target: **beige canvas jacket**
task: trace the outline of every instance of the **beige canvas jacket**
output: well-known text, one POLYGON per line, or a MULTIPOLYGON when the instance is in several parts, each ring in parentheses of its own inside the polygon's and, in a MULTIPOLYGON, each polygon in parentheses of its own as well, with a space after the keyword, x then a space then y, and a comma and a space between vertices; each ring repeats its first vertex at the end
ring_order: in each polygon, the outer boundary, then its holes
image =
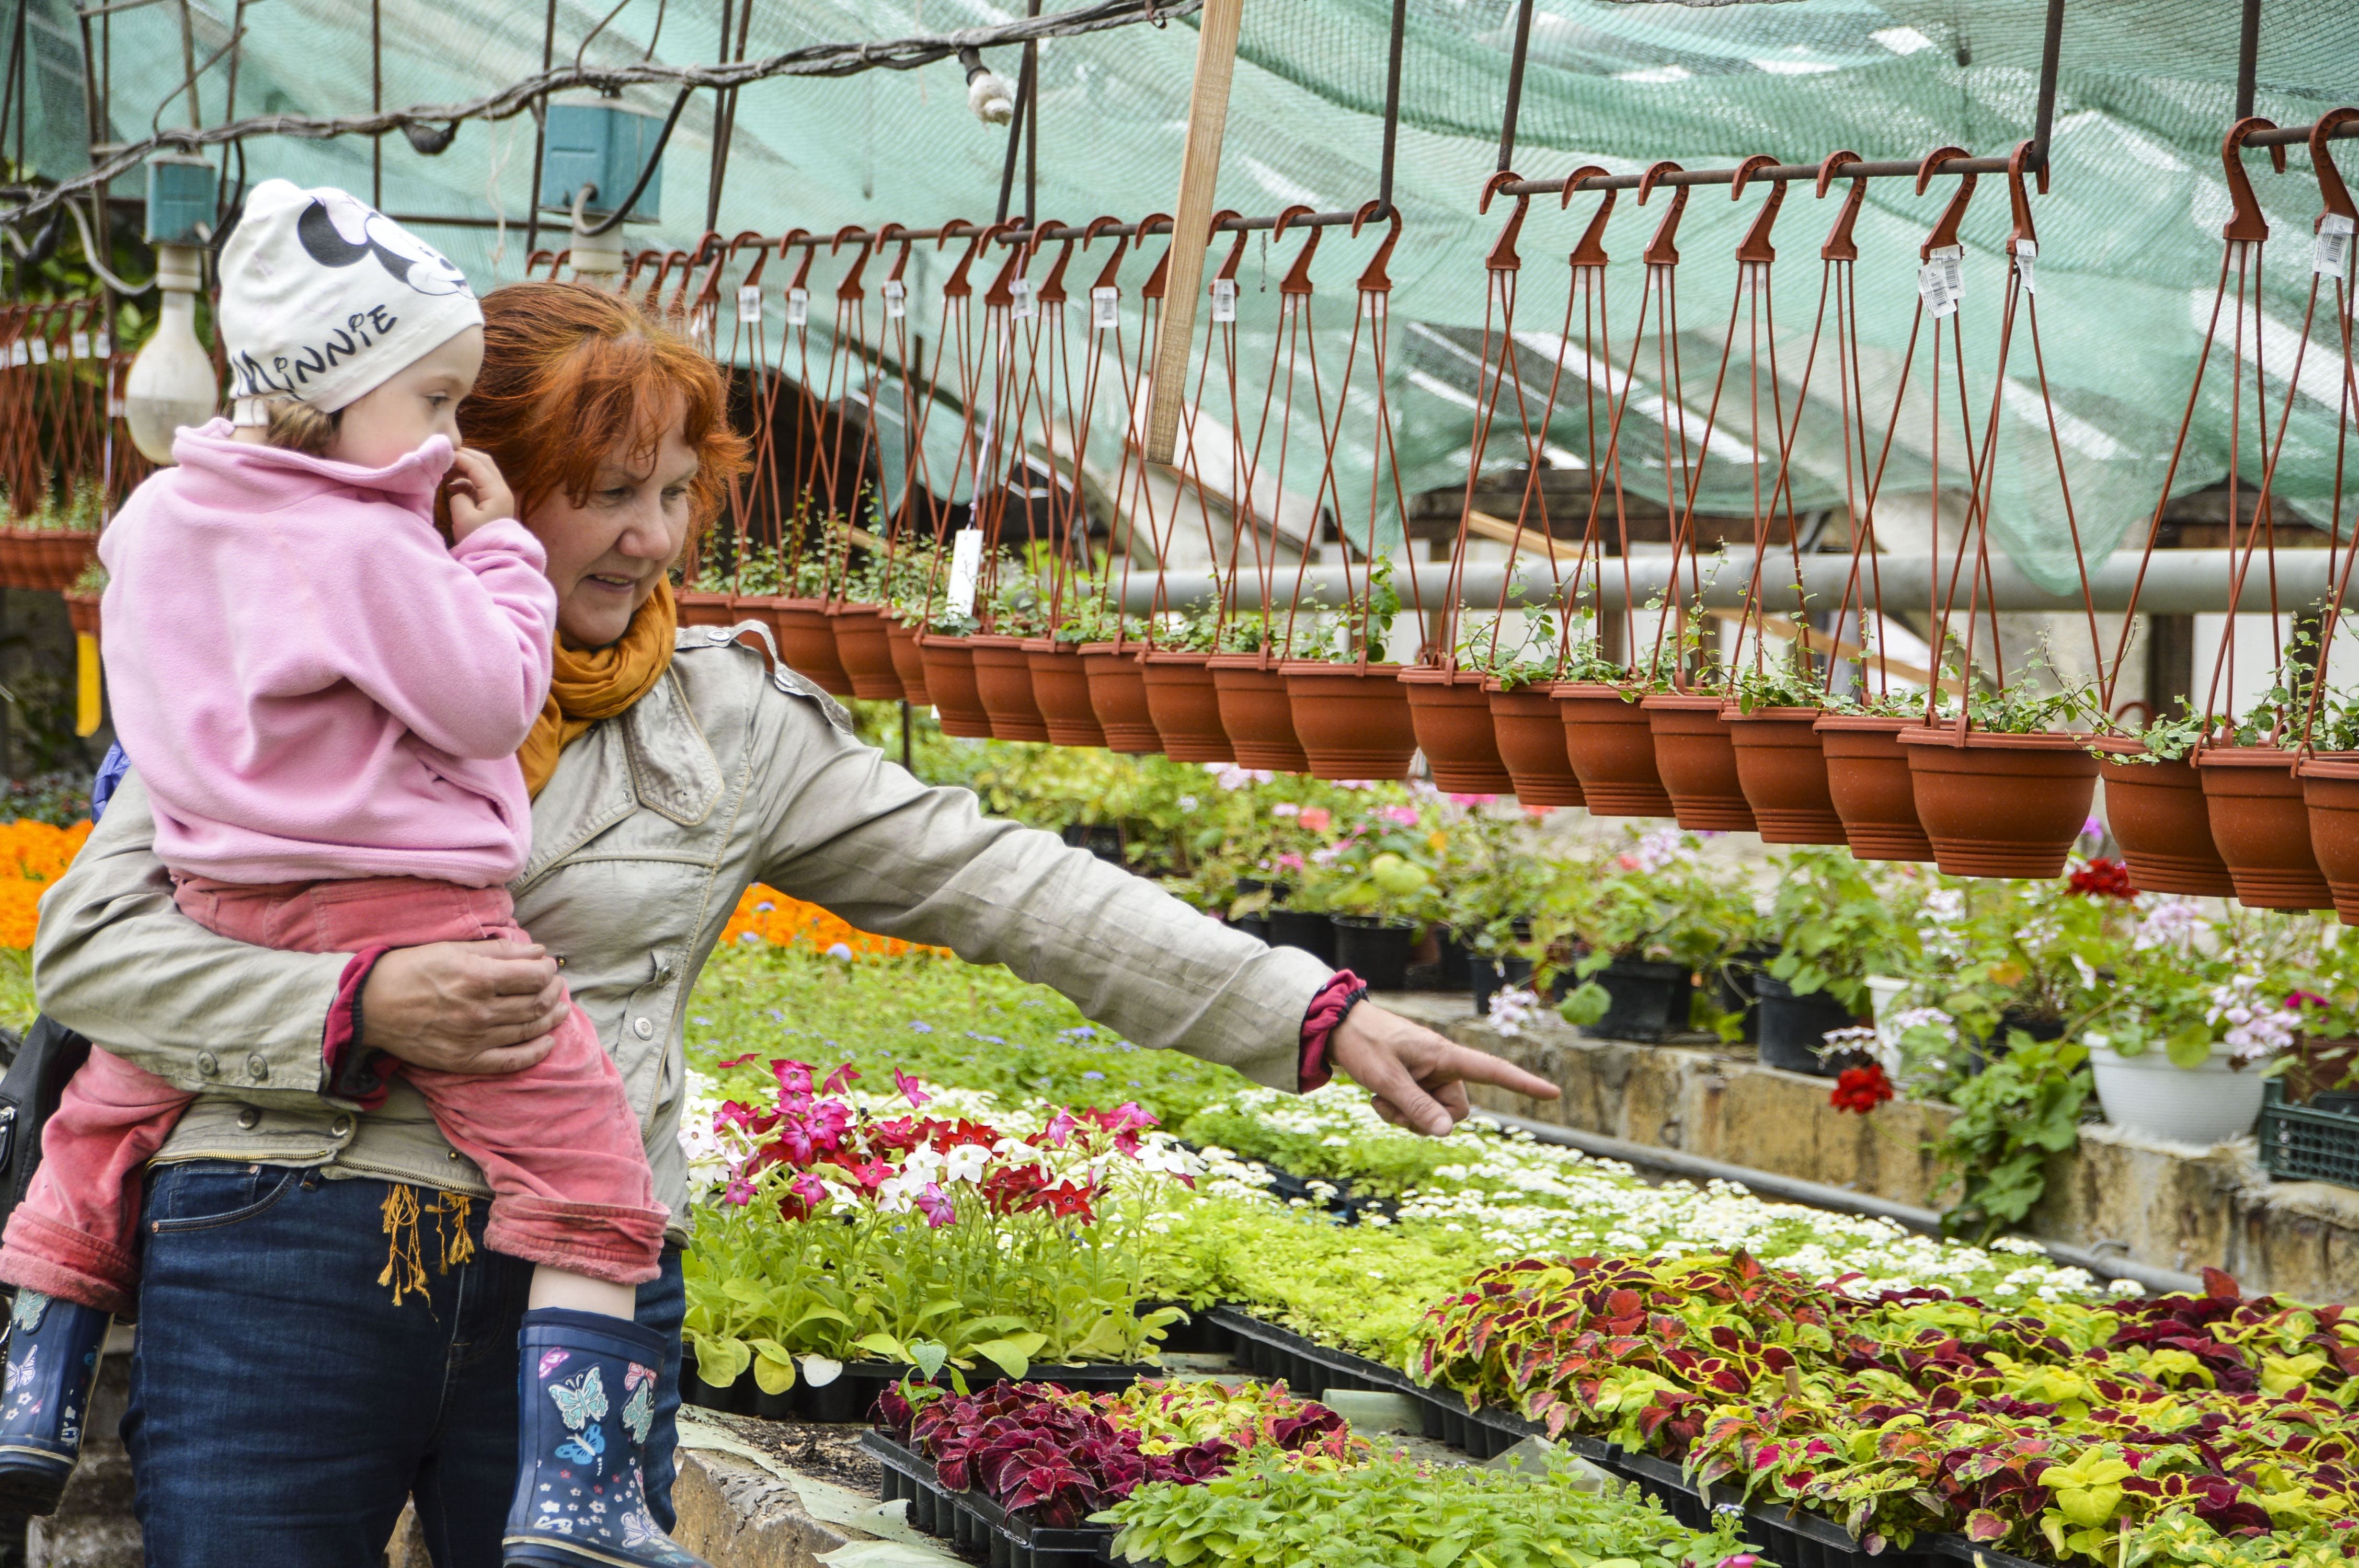
MULTIPOLYGON (((1311 957, 1232 932, 1148 883, 1042 832, 984 816, 969 791, 927 787, 851 735, 839 709, 815 687, 715 629, 683 629, 669 672, 642 701, 570 746, 534 806, 532 857, 512 885, 520 923, 565 962, 566 981, 615 1060, 641 1119, 658 1195, 685 1218, 685 1167, 679 1145, 685 1000, 744 890, 756 881, 827 907, 858 928, 934 945, 1050 985, 1126 1039, 1230 1065, 1266 1086, 1295 1087, 1301 1018, 1330 970, 1311 957)), ((179 913, 154 849, 150 805, 134 773, 73 865, 42 900, 34 974, 43 1011, 106 1048, 198 1097, 159 1159, 223 1159, 310 1167, 488 1196, 479 1172, 446 1143, 418 1093, 401 1081, 373 1113, 323 1095, 322 1038, 345 957, 282 953, 218 938, 179 913)))

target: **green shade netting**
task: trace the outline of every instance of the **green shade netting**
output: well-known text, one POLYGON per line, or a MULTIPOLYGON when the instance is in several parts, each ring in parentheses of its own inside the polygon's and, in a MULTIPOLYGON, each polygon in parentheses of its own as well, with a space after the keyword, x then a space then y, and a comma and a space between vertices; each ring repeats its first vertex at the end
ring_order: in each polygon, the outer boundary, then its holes
MULTIPOLYGON (((2050 194, 2036 198, 2040 351, 2057 421, 2053 445, 2028 333, 2019 325, 2000 397, 1991 496, 1995 538, 2035 579, 2071 583, 2073 551, 2053 449, 2060 447, 2081 542, 2092 553, 2136 543, 2159 497, 2210 315, 2229 201, 2217 149, 2232 114, 2238 6, 2215 0, 2082 0, 2067 8, 2050 194)), ((2030 0, 1812 0, 1702 6, 1544 0, 1536 13, 1514 163, 1534 178, 1593 162, 1626 173, 1662 158, 1712 168, 1760 152, 1799 163, 1846 146, 1870 158, 1919 157, 1940 144, 2000 154, 2032 132, 2043 7, 2030 0)), ((1395 258, 1387 382, 1400 482, 1408 492, 1464 482, 1482 376, 1486 253, 1504 209, 1478 217, 1478 190, 1495 165, 1515 14, 1509 0, 1409 0, 1396 193, 1407 227, 1395 258)), ((947 61, 912 71, 758 83, 740 95, 716 226, 723 232, 992 218, 1007 134, 971 114, 960 72, 947 61)), ((1388 0, 1248 0, 1220 183, 1221 204, 1252 213, 1355 206, 1376 193, 1388 0)), ((1051 42, 1042 49, 1038 208, 1048 219, 1135 218, 1173 203, 1196 36, 1186 21, 1051 42)), ((1697 503, 1707 513, 1750 514, 1756 450, 1774 475, 1767 345, 1775 341, 1799 508, 1841 503, 1847 480, 1831 347, 1793 414, 1821 283, 1817 250, 1834 207, 1795 187, 1777 225, 1773 316, 1755 367, 1748 305, 1697 503)), ((463 126, 450 151, 429 159, 396 136, 383 144, 384 205, 397 215, 508 216, 508 230, 420 227, 485 287, 522 275, 535 127, 523 118, 463 126)), ((1314 265, 1318 362, 1336 436, 1338 492, 1319 495, 1320 432, 1306 381, 1262 448, 1266 475, 1287 423, 1287 492, 1362 530, 1374 487, 1383 529, 1394 527, 1390 470, 1379 470, 1368 351, 1336 415, 1337 380, 1355 312, 1351 284, 1374 242, 1330 230, 1314 265)), ((1758 186, 1733 203, 1723 187, 1696 190, 1680 231, 1678 396, 1664 399, 1652 339, 1637 354, 1623 461, 1661 463, 1666 419, 1700 447, 1737 277, 1732 251, 1760 201, 1758 186)), ((539 69, 544 16, 538 0, 383 0, 385 103, 460 101, 539 69)), ((245 7, 236 113, 332 114, 370 104, 370 7, 353 0, 257 0, 245 7)), ((1918 249, 1955 181, 1917 197, 1906 180, 1875 183, 1858 224, 1857 333, 1870 438, 1881 441, 1917 308, 1918 249)), ((2265 362, 2272 439, 2308 305, 2317 188, 2299 146, 2282 177, 2247 157, 2272 229, 2245 349, 2265 362)), ((2257 112, 2291 124, 2359 94, 2359 34, 2344 0, 2270 0, 2263 14, 2257 112)), ((1016 13, 967 0, 774 0, 756 5, 746 54, 1004 22, 1016 13)), ((2317 524, 2330 520, 2337 481, 2341 356, 2328 289, 2286 427, 2277 493, 2317 524)), ((1517 373, 1538 397, 1554 374, 1568 282, 1565 254, 1597 199, 1536 200, 1523 231, 1517 373)), ((183 76, 179 7, 160 4, 101 20, 112 139, 140 136, 183 76)), ((1984 178, 1963 223, 1966 406, 1978 433, 1992 404, 2009 222, 2004 178, 1984 178)), ((87 167, 77 24, 67 0, 34 0, 33 161, 49 176, 87 167)), ((1282 325, 1277 284, 1299 243, 1250 241, 1239 272, 1237 427, 1256 422, 1282 325)), ((631 230, 634 245, 690 248, 705 226, 713 99, 696 96, 666 157, 661 224, 631 230)), ((1610 363, 1628 362, 1644 270, 1637 258, 1666 204, 1622 197, 1607 229, 1610 363)), ((370 144, 259 138, 245 148, 245 173, 370 190, 370 144)), ((2171 491, 2210 485, 2229 469, 2230 311, 2171 491)), ((1886 495, 1922 494, 1931 485, 1929 362, 1921 344, 1885 480, 1886 495)), ((710 61, 718 49, 723 0, 663 0, 658 60, 710 61)), ((649 47, 659 0, 628 0, 585 58, 636 60, 649 47)), ((1545 441, 1566 464, 1594 449, 1579 377, 1569 372, 1545 441)), ((1216 358, 1195 443, 1213 484, 1231 424, 1223 360, 1216 358)), ((912 265, 913 327, 940 349, 945 254, 912 265)), ((1121 399, 1102 395, 1090 453, 1104 473, 1120 466, 1121 399)), ((556 54, 568 60, 607 7, 559 0, 556 54)), ((198 60, 228 39, 232 0, 192 6, 198 60)), ((1965 482, 1954 382, 1945 395, 1941 484, 1965 482)), ((1511 412, 1492 427, 1485 466, 1522 461, 1527 444, 1511 412)), ((1136 348, 1137 292, 1160 240, 1125 266, 1125 350, 1136 348)), ((828 295, 842 261, 815 265, 812 354, 825 357, 828 295)), ((930 426, 929 471, 956 469, 954 418, 930 426)), ((227 60, 199 81, 201 114, 223 117, 227 60)), ((2240 468, 2256 481, 2262 462, 2248 384, 2240 468)), ((788 353, 772 265, 767 357, 788 353)), ((1078 306, 1068 321, 1071 354, 1098 347, 1078 306)), ((632 102, 666 109, 669 92, 634 88, 632 102)), ((1096 257, 1076 257, 1069 282, 1094 277, 1096 257)), ((1017 50, 991 59, 1012 80, 1017 50)))

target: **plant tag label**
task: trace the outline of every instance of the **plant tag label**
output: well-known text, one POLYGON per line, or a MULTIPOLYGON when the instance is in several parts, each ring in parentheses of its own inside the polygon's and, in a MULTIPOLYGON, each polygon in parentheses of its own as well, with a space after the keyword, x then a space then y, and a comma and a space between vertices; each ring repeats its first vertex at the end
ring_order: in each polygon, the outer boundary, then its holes
POLYGON ((77 331, 71 336, 71 357, 80 359, 92 357, 92 351, 91 335, 86 331, 77 331))
POLYGON ((1738 284, 1739 293, 1755 293, 1767 291, 1769 282, 1767 264, 1753 263, 1741 263, 1738 284))
POLYGON ((104 331, 100 331, 94 338, 92 352, 96 358, 104 359, 112 358, 113 351, 110 335, 104 331))
POLYGON ((1937 249, 1920 268, 1919 280, 1920 297, 1927 311, 1936 319, 1956 314, 1962 287, 1962 249, 1957 245, 1937 249))
POLYGON ((2314 242, 2313 259, 2313 274, 2339 276, 2345 273, 2352 249, 2354 222, 2352 218, 2338 214, 2329 213, 2322 216, 2314 242))
POLYGON ((1102 331, 1117 326, 1119 319, 1119 289, 1113 286, 1094 287, 1092 291, 1092 324, 1093 330, 1102 331))
POLYGON ((49 341, 41 339, 28 340, 27 347, 31 363, 35 365, 44 365, 50 362, 51 355, 49 341))
POLYGON ((901 279, 890 279, 882 284, 882 291, 887 319, 903 319, 907 313, 907 285, 901 279))
POLYGON ((1011 285, 1011 318, 1015 319, 1032 319, 1038 312, 1032 287, 1028 279, 1017 278, 1011 285))
POLYGON ((761 290, 757 285, 746 284, 739 287, 736 294, 735 313, 736 319, 740 325, 759 324, 763 315, 763 301, 761 290))
POLYGON ((19 340, 11 344, 7 362, 11 367, 20 367, 28 363, 29 352, 25 341, 19 340))
POLYGON ((1212 320, 1217 323, 1236 321, 1237 317, 1237 287, 1234 279, 1216 278, 1212 282, 1212 320))
POLYGON ((953 553, 945 590, 946 605, 952 613, 963 617, 972 613, 979 579, 983 540, 980 529, 970 526, 960 530, 953 535, 953 553))
POLYGON ((2036 294, 2035 265, 2037 256, 2037 242, 2029 240, 2017 240, 2013 243, 2015 271, 2026 294, 2036 294))
POLYGON ((792 287, 787 292, 787 321, 789 326, 804 326, 808 323, 810 312, 809 303, 810 296, 807 288, 792 287))

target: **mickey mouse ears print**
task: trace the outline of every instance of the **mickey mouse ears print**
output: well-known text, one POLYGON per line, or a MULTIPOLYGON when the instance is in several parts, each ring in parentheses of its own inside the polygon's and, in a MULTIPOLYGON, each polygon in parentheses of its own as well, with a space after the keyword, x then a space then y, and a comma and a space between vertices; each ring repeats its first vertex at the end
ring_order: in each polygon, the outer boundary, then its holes
POLYGON ((361 200, 338 189, 304 189, 281 178, 254 187, 221 255, 219 320, 239 400, 288 394, 329 413, 341 409, 452 337, 483 322, 482 313, 462 273, 444 256, 361 200))

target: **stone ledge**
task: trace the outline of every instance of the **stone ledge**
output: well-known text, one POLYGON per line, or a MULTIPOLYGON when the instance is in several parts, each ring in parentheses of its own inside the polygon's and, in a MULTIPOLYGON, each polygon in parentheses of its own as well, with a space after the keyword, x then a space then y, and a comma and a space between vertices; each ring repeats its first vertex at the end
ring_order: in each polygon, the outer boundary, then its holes
MULTIPOLYGON (((1512 1038, 1502 1037, 1456 993, 1395 993, 1379 1001, 1461 1042, 1504 1056, 1561 1086, 1564 1098, 1552 1103, 1478 1088, 1476 1103, 1517 1116, 1924 1208, 1939 1209, 1938 1171, 1926 1147, 1957 1114, 1950 1107, 1896 1098, 1864 1118, 1829 1105, 1829 1080, 1761 1066, 1749 1047, 1650 1044, 1589 1038, 1545 1012, 1512 1038)), ((2250 1137, 2206 1149, 2145 1138, 2101 1122, 2081 1127, 2079 1147, 2049 1161, 2048 1191, 2025 1228, 2037 1238, 2182 1273, 2221 1266, 2246 1290, 2321 1302, 2359 1300, 2359 1191, 2315 1182, 2274 1183, 2260 1166, 2250 1137)))

